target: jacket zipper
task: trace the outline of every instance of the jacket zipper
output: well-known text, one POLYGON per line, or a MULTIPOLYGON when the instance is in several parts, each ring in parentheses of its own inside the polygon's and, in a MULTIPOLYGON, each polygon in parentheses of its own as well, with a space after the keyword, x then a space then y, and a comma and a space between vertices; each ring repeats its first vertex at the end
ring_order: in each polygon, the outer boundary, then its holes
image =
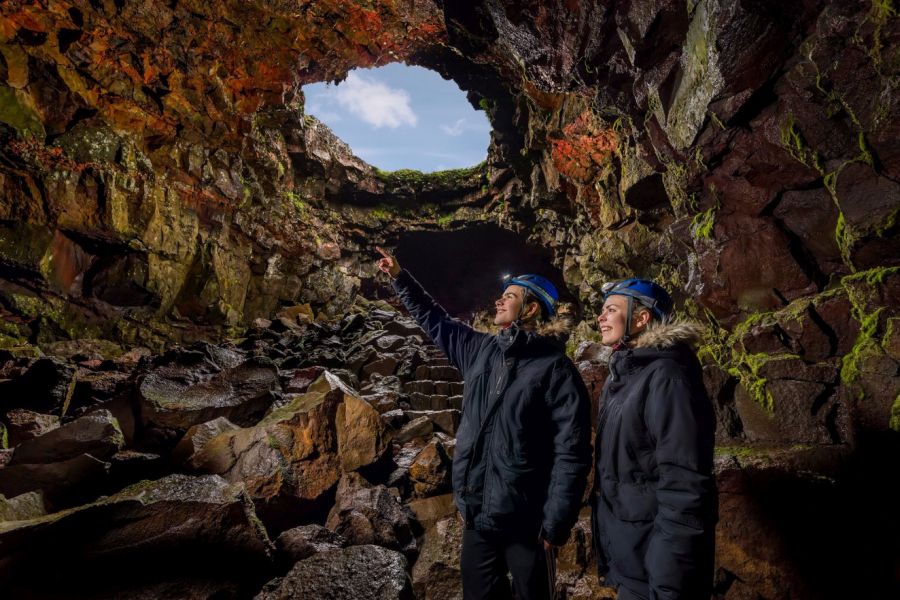
MULTIPOLYGON (((514 363, 513 359, 508 358, 503 360, 504 369, 499 376, 493 397, 493 401, 481 422, 480 426, 475 438, 473 453, 468 462, 466 469, 464 480, 464 493, 468 493, 469 489, 468 485, 471 468, 473 464, 478 456, 479 442, 486 424, 493 416, 499 406, 501 397, 505 391, 509 380, 509 374, 514 363)), ((484 496, 482 499, 482 506, 484 506, 484 496)))

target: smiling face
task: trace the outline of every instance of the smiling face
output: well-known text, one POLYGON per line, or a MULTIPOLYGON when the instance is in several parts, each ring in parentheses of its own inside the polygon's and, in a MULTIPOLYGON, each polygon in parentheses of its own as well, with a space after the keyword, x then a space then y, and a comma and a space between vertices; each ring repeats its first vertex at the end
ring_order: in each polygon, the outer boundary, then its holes
MULTIPOLYGON (((621 295, 610 295, 605 301, 601 312, 597 319, 598 325, 602 338, 602 344, 610 346, 614 345, 622 339, 626 332, 626 324, 628 308, 628 298, 621 295)), ((644 330, 651 319, 650 311, 635 302, 633 309, 631 332, 632 337, 644 330)))
MULTIPOLYGON (((525 288, 517 285, 509 285, 495 302, 495 310, 494 325, 505 326, 512 324, 519 317, 525 294, 525 288)), ((533 317, 540 309, 536 302, 529 302, 521 315, 523 321, 527 320, 533 317)))

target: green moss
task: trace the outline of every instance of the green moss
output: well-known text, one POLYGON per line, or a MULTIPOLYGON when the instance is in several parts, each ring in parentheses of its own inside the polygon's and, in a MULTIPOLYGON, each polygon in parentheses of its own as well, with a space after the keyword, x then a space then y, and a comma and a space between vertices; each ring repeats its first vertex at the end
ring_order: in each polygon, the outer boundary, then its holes
POLYGON ((309 213, 309 206, 299 195, 291 191, 284 192, 285 197, 289 200, 298 216, 302 219, 306 218, 309 213))
POLYGON ((876 285, 884 283, 889 276, 900 275, 900 267, 878 267, 847 276, 842 279, 842 285, 850 284, 864 281, 867 285, 876 285))
POLYGON ((698 239, 712 239, 715 221, 715 214, 720 207, 718 203, 712 207, 694 216, 692 220, 691 229, 694 236, 698 239))
POLYGON ((21 137, 34 137, 42 140, 46 134, 39 115, 32 105, 31 100, 27 93, 23 91, 0 85, 0 122, 6 123, 15 129, 21 137))
POLYGON ((840 375, 843 383, 850 384, 856 381, 861 375, 860 366, 866 358, 883 353, 881 345, 882 340, 878 335, 878 328, 881 315, 886 307, 880 307, 873 310, 868 308, 868 303, 874 295, 873 287, 884 283, 888 276, 900 274, 900 267, 879 267, 843 278, 841 283, 851 304, 851 316, 859 323, 860 329, 852 349, 842 357, 840 375))
POLYGON ((879 308, 873 312, 862 316, 859 320, 860 330, 853 347, 842 359, 841 370, 841 380, 845 383, 851 383, 858 379, 860 374, 859 365, 863 358, 870 356, 876 351, 878 344, 874 336, 877 329, 879 318, 883 308, 879 308))
POLYGON ((386 204, 381 204, 370 211, 369 215, 375 219, 381 221, 391 221, 395 216, 400 216, 395 213, 394 207, 386 204))
POLYGON ((858 146, 861 154, 857 158, 858 162, 863 162, 870 166, 874 166, 874 159, 868 146, 864 132, 860 131, 858 134, 858 146))
POLYGON ((873 33, 873 43, 872 48, 868 50, 875 68, 881 75, 882 60, 881 51, 884 45, 882 37, 882 31, 889 18, 897 18, 898 12, 894 5, 893 0, 872 0, 872 4, 870 16, 875 25, 873 33))
POLYGON ((0 448, 6 449, 9 448, 8 431, 6 425, 2 422, 0 422, 0 448))
POLYGON ((415 189, 422 189, 430 187, 440 187, 447 188, 458 187, 474 178, 486 176, 486 161, 472 167, 460 169, 455 169, 426 173, 412 169, 402 169, 394 171, 386 171, 375 168, 375 175, 390 187, 411 187, 415 189))
POLYGON ((900 432, 900 394, 898 394, 892 406, 890 420, 889 424, 890 428, 895 431, 900 432))
POLYGON ((490 113, 494 106, 492 102, 490 102, 487 98, 483 98, 479 101, 478 105, 481 110, 487 113, 490 113))
POLYGON ((793 115, 788 115, 787 119, 782 125, 780 132, 781 144, 795 160, 824 174, 821 158, 818 153, 809 147, 796 125, 793 115))
POLYGON ((900 218, 900 206, 898 206, 876 227, 875 232, 879 237, 884 237, 892 232, 897 225, 899 216, 900 218))
POLYGON ((847 226, 843 212, 839 212, 835 229, 835 239, 844 262, 853 269, 850 253, 852 246, 855 241, 855 237, 847 226))
POLYGON ((725 125, 714 111, 710 111, 710 117, 714 124, 722 130, 726 129, 725 125))
POLYGON ((437 223, 440 227, 445 228, 451 224, 454 220, 454 214, 447 214, 442 216, 437 219, 437 223))

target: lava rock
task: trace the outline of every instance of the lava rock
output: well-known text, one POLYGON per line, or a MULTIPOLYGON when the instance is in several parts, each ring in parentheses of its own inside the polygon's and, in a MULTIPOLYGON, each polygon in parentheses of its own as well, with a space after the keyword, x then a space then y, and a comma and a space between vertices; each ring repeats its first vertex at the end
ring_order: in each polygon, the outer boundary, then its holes
POLYGON ((290 566, 317 553, 341 549, 347 545, 345 539, 341 536, 320 525, 312 524, 297 527, 286 531, 279 535, 275 542, 276 547, 282 563, 290 566))
POLYGON ((238 425, 250 425, 256 422, 274 400, 273 392, 280 388, 277 369, 274 365, 253 359, 236 366, 225 369, 202 382, 186 385, 164 373, 151 372, 140 385, 140 404, 143 421, 147 424, 184 431, 194 425, 224 416, 238 425))
POLYGON ((98 411, 48 432, 41 436, 25 442, 16 447, 9 465, 36 464, 44 464, 64 461, 85 454, 89 454, 98 459, 107 459, 124 446, 124 438, 117 421, 109 411, 98 411))
POLYGON ((341 480, 338 486, 335 505, 329 514, 326 526, 342 536, 351 545, 373 544, 401 551, 408 556, 416 552, 417 545, 412 526, 413 517, 408 508, 401 504, 395 492, 382 485, 372 486, 356 473, 347 473, 341 480))
POLYGON ((344 549, 319 553, 296 564, 286 576, 269 582, 257 596, 255 600, 287 600, 295 598, 327 598, 333 600, 413 600, 410 580, 407 571, 407 560, 398 552, 373 545, 358 545, 344 549))
POLYGON ((39 437, 60 426, 60 418, 54 415, 48 415, 23 409, 11 409, 5 414, 5 419, 9 445, 14 447, 26 441, 39 437))

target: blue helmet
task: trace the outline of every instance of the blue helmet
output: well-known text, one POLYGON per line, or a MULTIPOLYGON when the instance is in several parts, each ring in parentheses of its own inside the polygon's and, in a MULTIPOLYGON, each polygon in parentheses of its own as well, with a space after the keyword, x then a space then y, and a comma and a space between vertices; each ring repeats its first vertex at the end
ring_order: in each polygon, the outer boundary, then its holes
POLYGON ((622 295, 634 300, 651 311, 657 320, 664 322, 668 319, 673 308, 673 301, 667 291, 651 280, 638 278, 630 278, 619 281, 611 282, 603 285, 602 289, 604 301, 611 295, 622 295))
POLYGON ((514 277, 504 276, 503 285, 504 290, 511 285, 517 285, 523 287, 536 297, 546 311, 548 318, 554 316, 559 296, 556 287, 547 279, 541 276, 533 274, 525 274, 514 277))

